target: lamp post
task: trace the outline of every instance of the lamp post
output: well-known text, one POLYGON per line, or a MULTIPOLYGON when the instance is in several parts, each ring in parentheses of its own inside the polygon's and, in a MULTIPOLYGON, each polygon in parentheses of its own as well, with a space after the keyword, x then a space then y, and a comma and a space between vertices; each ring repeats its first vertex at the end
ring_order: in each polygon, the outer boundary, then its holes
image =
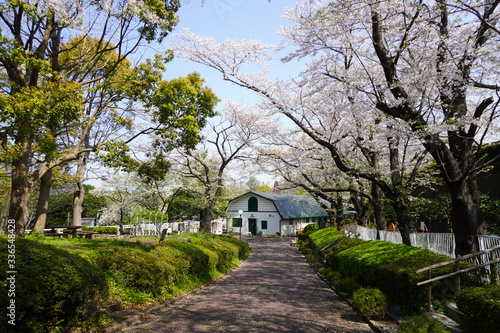
POLYGON ((239 238, 241 241, 241 231, 243 220, 242 222, 242 217, 243 211, 241 210, 239 210, 238 213, 240 217, 240 233, 239 238))

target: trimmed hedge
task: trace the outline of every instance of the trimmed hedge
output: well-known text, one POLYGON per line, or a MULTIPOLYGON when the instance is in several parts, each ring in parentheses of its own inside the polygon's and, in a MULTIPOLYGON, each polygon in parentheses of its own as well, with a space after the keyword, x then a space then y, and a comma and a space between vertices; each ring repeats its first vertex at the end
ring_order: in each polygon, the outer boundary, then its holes
POLYGON ((370 285, 374 285, 376 280, 376 268, 380 265, 387 262, 397 260, 412 255, 417 255, 423 253, 429 253, 430 251, 408 246, 401 244, 393 244, 389 242, 377 241, 365 241, 356 246, 351 247, 339 254, 340 265, 339 269, 342 274, 346 276, 352 276, 359 281, 370 285))
MULTIPOLYGON (((170 238, 160 243, 146 239, 142 241, 112 240, 61 239, 49 237, 41 237, 29 239, 15 239, 16 259, 16 332, 38 332, 61 331, 70 326, 84 327, 90 325, 96 328, 99 324, 97 306, 111 302, 122 301, 124 305, 147 304, 158 303, 197 287, 228 270, 251 251, 248 244, 228 236, 200 235, 189 234, 182 237, 170 238)), ((11 285, 6 275, 8 250, 7 237, 0 237, 0 281, 4 286, 11 285)), ((7 318, 8 292, 2 292, 0 296, 3 318, 7 318)), ((7 320, 0 323, 0 332, 7 331, 7 320)))
POLYGON ((466 318, 460 324, 467 332, 486 333, 498 331, 498 325, 500 322, 500 286, 496 285, 486 285, 488 286, 466 288, 458 293, 456 301, 458 309, 466 315, 466 318))
MULTIPOLYGON (((358 281, 369 286, 380 288, 387 297, 390 303, 397 306, 406 313, 416 312, 426 307, 427 301, 426 286, 417 287, 417 282, 425 280, 426 273, 415 275, 416 270, 451 259, 443 255, 439 255, 427 250, 409 246, 380 241, 366 241, 343 251, 339 254, 339 271, 344 276, 352 276, 358 281)), ((434 277, 454 271, 453 265, 449 265, 432 271, 434 277)), ((477 285, 481 282, 477 277, 464 275, 462 279, 464 285, 477 285)), ((434 282, 432 286, 434 295, 439 295, 444 286, 439 282, 434 282)), ((460 267, 467 267, 471 264, 461 263, 460 267)))
MULTIPOLYGON (((298 249, 308 256, 313 254, 317 257, 321 256, 320 250, 327 245, 332 244, 319 260, 326 263, 327 272, 336 271, 343 277, 351 277, 361 284, 371 287, 378 288, 385 294, 389 302, 408 314, 414 313, 419 311, 427 306, 427 286, 417 287, 417 283, 426 279, 427 273, 416 275, 415 270, 451 259, 443 255, 439 255, 427 250, 409 246, 380 241, 364 241, 360 239, 351 239, 338 232, 336 228, 325 228, 312 233, 308 238, 308 247, 302 246, 298 249)), ((480 285, 479 274, 463 275, 462 280, 464 285, 480 285)), ((451 265, 432 271, 433 276, 441 275, 452 272, 454 267, 451 265)), ((445 288, 443 284, 435 281, 432 285, 434 295, 439 295, 445 288)), ((337 280, 334 286, 336 288, 345 283, 337 280)), ((471 266, 463 261, 460 265, 462 268, 471 266)))
POLYGON ((314 232, 309 235, 310 247, 313 251, 316 256, 319 252, 325 246, 330 244, 339 238, 344 237, 335 227, 326 228, 320 229, 314 232))
POLYGON ((345 236, 342 238, 337 238, 337 243, 326 251, 324 255, 325 259, 327 263, 328 267, 334 270, 338 270, 340 267, 339 256, 341 252, 350 248, 358 245, 365 241, 361 239, 351 238, 345 236))
MULTIPOLYGON (((32 240, 20 238, 15 238, 15 271, 15 296, 9 299, 6 291, 0 293, 0 305, 3 319, 0 324, 0 331, 6 332, 13 327, 18 332, 43 332, 50 331, 57 327, 70 324, 80 317, 86 317, 97 309, 97 302, 101 296, 105 297, 108 291, 105 276, 102 270, 81 257, 55 247, 32 240), (10 326, 7 322, 7 309, 12 299, 15 300, 15 326, 10 326)), ((7 280, 7 272, 12 270, 7 268, 8 243, 6 237, 0 237, 0 283, 10 289, 11 280, 7 280)))
POLYGON ((443 326, 438 320, 428 315, 420 315, 412 318, 407 322, 402 322, 398 330, 398 333, 449 333, 450 331, 443 326))
POLYGON ((91 231, 95 232, 99 234, 118 234, 118 229, 114 227, 84 227, 83 226, 82 231, 91 231))

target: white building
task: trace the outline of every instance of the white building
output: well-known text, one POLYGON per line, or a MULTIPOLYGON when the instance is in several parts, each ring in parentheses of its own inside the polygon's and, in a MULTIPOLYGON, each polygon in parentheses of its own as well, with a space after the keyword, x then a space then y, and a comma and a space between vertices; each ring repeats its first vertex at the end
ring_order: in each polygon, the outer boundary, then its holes
POLYGON ((295 195, 274 193, 258 192, 251 191, 231 200, 226 211, 227 212, 228 226, 234 232, 240 232, 240 218, 239 211, 242 211, 241 217, 242 221, 241 228, 241 233, 245 235, 256 235, 260 233, 265 235, 278 234, 284 236, 291 236, 295 235, 297 231, 301 230, 308 224, 313 223, 317 223, 328 218, 327 212, 323 210, 313 197, 309 195, 295 195))

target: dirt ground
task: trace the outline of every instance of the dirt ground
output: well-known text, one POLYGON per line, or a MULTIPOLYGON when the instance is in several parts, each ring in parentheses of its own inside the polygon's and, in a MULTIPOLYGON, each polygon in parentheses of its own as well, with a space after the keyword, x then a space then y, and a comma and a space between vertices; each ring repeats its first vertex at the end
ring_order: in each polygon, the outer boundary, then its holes
POLYGON ((290 239, 283 239, 254 237, 245 239, 253 249, 252 254, 240 267, 223 279, 207 288, 155 314, 132 326, 122 330, 122 332, 285 332, 336 332, 340 333, 355 332, 373 332, 369 325, 358 315, 352 311, 351 307, 328 287, 315 273, 298 250, 290 245, 290 239))

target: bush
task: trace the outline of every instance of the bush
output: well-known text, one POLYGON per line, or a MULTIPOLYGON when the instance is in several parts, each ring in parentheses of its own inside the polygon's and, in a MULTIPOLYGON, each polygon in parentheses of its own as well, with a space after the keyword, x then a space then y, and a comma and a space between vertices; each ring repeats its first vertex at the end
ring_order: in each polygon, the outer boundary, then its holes
MULTIPOLYGON (((15 269, 17 273, 15 277, 15 298, 16 312, 16 332, 45 332, 56 330, 60 327, 73 323, 80 318, 89 316, 95 312, 99 298, 106 296, 108 289, 104 272, 79 256, 72 254, 67 251, 34 240, 19 238, 15 238, 15 269)), ((8 246, 7 237, 0 237, 0 283, 5 286, 9 285, 6 272, 12 270, 7 268, 8 246)), ((0 305, 2 309, 2 320, 0 326, 0 331, 7 332, 6 310, 10 300, 7 292, 0 292, 0 305)))
POLYGON ((122 248, 114 247, 102 251, 96 261, 97 266, 108 273, 120 286, 136 288, 141 291, 149 292, 155 295, 161 294, 163 287, 172 285, 175 273, 174 267, 160 256, 158 252, 147 252, 141 249, 135 248, 130 248, 125 251, 122 248))
POLYGON ((434 255, 431 251, 401 244, 397 244, 381 241, 365 241, 356 246, 351 247, 343 251, 339 254, 340 272, 345 276, 352 276, 357 280, 368 284, 374 286, 376 281, 376 269, 382 265, 388 263, 407 257, 423 255, 434 255))
POLYGON ((402 323, 398 329, 397 333, 448 333, 449 331, 436 319, 428 315, 422 315, 413 317, 409 322, 402 323))
MULTIPOLYGON (((427 303, 427 297, 426 286, 416 286, 417 282, 425 280, 427 273, 416 275, 415 270, 451 259, 445 256, 436 254, 427 250, 404 245, 378 241, 367 241, 344 250, 338 254, 339 271, 344 276, 351 276, 358 281, 369 286, 379 288, 386 296, 390 303, 397 306, 405 313, 411 313, 416 312, 425 307, 427 303)), ((453 266, 449 265, 433 271, 433 276, 453 272, 453 266)), ((476 285, 480 280, 469 276, 463 276, 463 285, 476 285)), ((444 286, 439 281, 432 284, 434 295, 439 295, 444 286)), ((460 267, 467 267, 467 263, 462 263, 460 267)))
POLYGON ((371 319, 383 318, 385 315, 386 304, 386 300, 385 296, 379 289, 365 288, 360 288, 353 293, 353 309, 357 312, 371 319))
POLYGON ((356 280, 351 277, 347 277, 341 279, 333 284, 334 289, 339 292, 343 292, 348 294, 351 295, 357 290, 361 288, 361 286, 356 280))
POLYGON ((301 251, 303 255, 310 255, 314 252, 311 249, 304 245, 300 245, 302 246, 299 246, 299 251, 301 251))
POLYGON ((325 259, 327 263, 328 267, 334 270, 338 270, 340 267, 339 258, 339 254, 348 248, 356 246, 365 241, 364 240, 355 238, 353 239, 344 236, 343 238, 339 238, 337 244, 330 248, 325 252, 325 259))
POLYGON ((467 317, 461 325, 462 325, 466 331, 480 333, 493 332, 498 330, 498 324, 500 321, 500 286, 494 285, 487 285, 489 286, 467 288, 459 292, 456 299, 457 307, 467 317))
POLYGON ((228 243, 235 245, 238 249, 238 253, 237 258, 242 259, 246 257, 250 251, 250 248, 248 243, 243 241, 241 241, 231 236, 225 235, 221 235, 223 236, 217 236, 218 240, 223 242, 228 243))
POLYGON ((344 237, 335 227, 326 228, 320 229, 312 233, 309 237, 310 243, 310 247, 314 252, 317 255, 322 248, 329 244, 330 244, 339 238, 344 237))
POLYGON ((341 273, 330 268, 328 268, 326 274, 326 280, 331 284, 333 284, 339 281, 342 277, 341 273))
POLYGON ((304 233, 310 234, 319 229, 318 225, 314 223, 310 224, 309 224, 304 227, 303 232, 304 233))
POLYGON ((118 229, 114 227, 84 227, 83 226, 82 231, 91 231, 95 232, 99 234, 118 234, 118 229))

